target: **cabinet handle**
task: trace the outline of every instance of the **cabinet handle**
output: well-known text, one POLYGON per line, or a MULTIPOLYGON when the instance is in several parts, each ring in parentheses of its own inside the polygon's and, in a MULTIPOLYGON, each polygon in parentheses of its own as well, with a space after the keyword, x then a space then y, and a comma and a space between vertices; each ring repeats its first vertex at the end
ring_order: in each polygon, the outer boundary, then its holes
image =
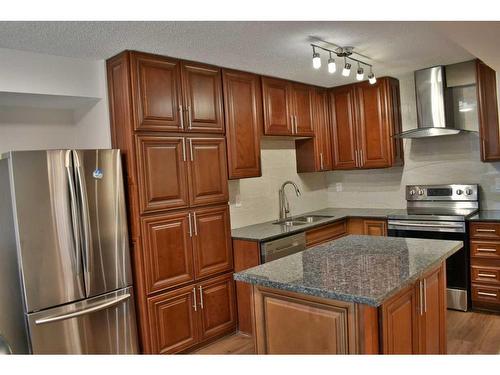
POLYGON ((201 284, 199 287, 200 301, 200 305, 201 309, 204 309, 203 298, 203 290, 201 284))
POLYGON ((363 164, 363 150, 359 150, 359 166, 361 167, 363 164))
POLYGON ((196 290, 195 286, 192 290, 194 300, 193 302, 193 306, 195 313, 197 310, 197 304, 196 300, 197 301, 196 294, 196 290))
POLYGON ((191 214, 189 211, 188 215, 189 227, 189 236, 192 237, 192 227, 191 218, 191 214))
POLYGON ((197 227, 197 223, 196 212, 193 212, 193 218, 194 228, 194 232, 195 236, 198 236, 197 227))
POLYGON ((419 282, 420 297, 419 295, 420 305, 420 315, 423 315, 423 284, 421 280, 419 282))
POLYGON ((188 129, 191 129, 192 127, 192 123, 191 106, 189 105, 187 106, 188 122, 188 129))
POLYGON ((482 273, 478 273, 478 277, 492 278, 496 278, 496 275, 494 274, 482 273))
POLYGON ((491 297, 497 297, 497 294, 495 293, 491 293, 478 291, 477 294, 479 295, 491 297))
POLYGON ((496 252, 496 249, 486 248, 477 248, 477 251, 480 252, 496 252))
POLYGON ((478 232, 485 232, 490 233, 495 232, 495 229, 483 229, 479 228, 475 230, 478 232))
POLYGON ((359 151, 355 150, 355 166, 357 167, 359 166, 358 159, 358 152, 359 151))
POLYGON ((179 110, 180 122, 181 127, 183 130, 185 126, 184 125, 183 107, 182 105, 179 105, 178 110, 179 110))
POLYGON ((427 305, 426 288, 426 279, 424 279, 423 282, 423 290, 424 294, 423 292, 424 298, 424 311, 426 314, 427 309, 427 305))
POLYGON ((183 154, 183 161, 185 162, 187 160, 186 153, 186 143, 185 138, 182 138, 182 142, 183 154))
POLYGON ((295 114, 294 116, 295 132, 296 135, 298 132, 297 120, 297 116, 295 114))
POLYGON ((323 153, 320 153, 320 169, 322 170, 324 169, 323 160, 323 153))
POLYGON ((290 115, 291 125, 292 130, 292 134, 295 134, 294 125, 294 116, 292 115, 290 115))
POLYGON ((193 139, 189 138, 190 158, 191 161, 194 161, 194 156, 193 149, 192 140, 193 139))

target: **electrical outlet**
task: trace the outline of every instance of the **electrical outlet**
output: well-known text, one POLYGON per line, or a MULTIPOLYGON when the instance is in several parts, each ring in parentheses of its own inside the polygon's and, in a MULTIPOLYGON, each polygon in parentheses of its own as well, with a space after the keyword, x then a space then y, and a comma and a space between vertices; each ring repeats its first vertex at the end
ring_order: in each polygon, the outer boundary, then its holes
POLYGON ((343 191, 343 187, 342 183, 336 183, 336 190, 337 192, 341 192, 343 191))
POLYGON ((234 206, 237 207, 241 207, 242 205, 241 201, 241 197, 240 194, 236 194, 235 198, 235 202, 234 206))

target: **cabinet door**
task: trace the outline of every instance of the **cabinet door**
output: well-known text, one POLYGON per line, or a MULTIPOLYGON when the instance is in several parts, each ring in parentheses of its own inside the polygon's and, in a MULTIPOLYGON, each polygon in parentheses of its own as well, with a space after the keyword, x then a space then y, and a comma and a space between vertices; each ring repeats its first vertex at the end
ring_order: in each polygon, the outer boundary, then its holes
POLYGON ((148 212, 185 207, 187 207, 189 199, 188 184, 188 171, 186 159, 186 148, 184 138, 180 137, 142 136, 137 136, 137 142, 138 164, 141 213, 148 212))
POLYGON ((201 320, 200 329, 201 341, 217 335, 234 330, 236 325, 236 312, 235 303, 234 282, 231 273, 200 284, 198 287, 199 295, 199 304, 201 320))
POLYGON ((230 229, 229 208, 227 204, 226 205, 213 208, 200 209, 193 212, 194 228, 194 247, 195 277, 199 278, 231 270, 233 266, 232 247, 230 229))
POLYGON ((313 114, 316 142, 318 151, 316 154, 317 165, 321 171, 328 170, 332 170, 333 166, 331 141, 330 126, 328 107, 328 92, 323 89, 317 89, 314 95, 314 110, 313 114))
POLYGON ((160 131, 182 131, 181 114, 181 86, 179 61, 158 56, 133 52, 131 56, 133 97, 135 113, 135 130, 160 131))
POLYGON ((264 110, 264 134, 269 135, 292 135, 292 112, 291 103, 290 84, 288 81, 266 77, 262 77, 263 106, 264 110))
POLYGON ((297 84, 293 83, 291 91, 292 95, 294 123, 294 134, 301 136, 313 136, 314 134, 312 114, 313 107, 312 102, 313 91, 311 87, 307 85, 297 84))
POLYGON ((222 105, 222 78, 220 68, 201 64, 182 62, 182 80, 185 108, 185 119, 187 126, 187 131, 195 132, 224 133, 224 123, 222 105))
POLYGON ((362 168, 367 168, 388 167, 391 165, 390 152, 391 151, 389 122, 387 116, 386 104, 387 98, 386 80, 380 79, 373 85, 368 82, 364 82, 356 85, 357 121, 358 146, 360 162, 362 168))
POLYGON ((440 267, 423 278, 421 282, 423 295, 421 299, 423 305, 420 311, 419 331, 420 331, 419 345, 421 354, 446 354, 446 301, 445 274, 444 267, 440 267))
POLYGON ((367 235, 378 236, 386 236, 387 234, 387 228, 386 221, 384 220, 363 220, 363 225, 364 227, 363 234, 367 235))
POLYGON ((481 143, 481 160, 485 162, 496 161, 500 160, 500 133, 498 112, 497 95, 496 72, 482 62, 478 60, 476 65, 477 83, 479 122, 479 127, 481 143))
POLYGON ((242 72, 227 70, 223 70, 224 101, 229 175, 230 179, 254 177, 261 177, 260 143, 260 137, 263 121, 261 88, 260 77, 256 75, 242 72))
POLYGON ((356 169, 358 164, 356 154, 357 147, 356 140, 355 117, 355 101, 353 88, 349 86, 332 89, 329 96, 330 104, 331 125, 333 149, 333 169, 356 169))
POLYGON ((228 184, 226 160, 226 154, 224 138, 188 138, 189 146, 190 161, 189 165, 190 187, 190 200, 191 206, 204 205, 215 203, 223 203, 228 201, 228 184))
POLYGON ((142 223, 142 232, 144 247, 143 251, 144 255, 148 293, 150 293, 194 280, 194 270, 193 251, 191 237, 192 233, 189 212, 181 212, 172 214, 145 217, 141 219, 142 223))
POLYGON ((419 349, 418 340, 419 333, 418 330, 417 293, 416 289, 413 285, 390 299, 382 305, 382 345, 384 354, 417 354, 419 349))
POLYGON ((151 336, 151 345, 153 354, 175 353, 186 349, 196 344, 199 340, 199 319, 196 302, 196 289, 193 285, 168 293, 148 298, 148 308, 151 336))

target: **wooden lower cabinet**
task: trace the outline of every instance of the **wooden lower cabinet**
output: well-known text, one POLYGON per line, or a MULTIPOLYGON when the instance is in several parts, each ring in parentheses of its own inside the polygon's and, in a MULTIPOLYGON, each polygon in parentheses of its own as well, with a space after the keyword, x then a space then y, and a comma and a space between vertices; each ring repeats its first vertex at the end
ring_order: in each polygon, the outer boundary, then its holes
POLYGON ((253 285, 253 296, 255 331, 254 340, 258 354, 446 354, 446 341, 445 262, 437 268, 429 272, 414 284, 410 285, 387 300, 378 308, 354 303, 328 299, 253 285))
POLYGON ((336 222, 322 226, 306 231, 306 247, 310 247, 339 238, 347 234, 347 229, 345 220, 341 220, 343 221, 336 222))
POLYGON ((382 236, 387 236, 387 221, 383 219, 375 219, 353 218, 349 218, 347 223, 348 233, 351 234, 365 235, 382 236))
POLYGON ((203 282, 189 285, 185 287, 153 297, 148 298, 148 308, 150 325, 152 353, 159 354, 177 353, 185 351, 214 337, 233 331, 236 325, 236 311, 234 293, 234 284, 231 273, 203 282))

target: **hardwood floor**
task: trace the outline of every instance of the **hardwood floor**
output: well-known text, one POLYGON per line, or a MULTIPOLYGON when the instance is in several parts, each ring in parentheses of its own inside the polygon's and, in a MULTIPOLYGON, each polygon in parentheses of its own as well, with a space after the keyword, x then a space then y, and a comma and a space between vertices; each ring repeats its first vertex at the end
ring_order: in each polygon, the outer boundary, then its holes
MULTIPOLYGON (((500 354, 500 315, 496 314, 473 312, 469 312, 465 313, 451 310, 447 310, 447 316, 448 354, 500 354)), ((193 354, 254 354, 254 346, 252 338, 242 334, 236 333, 225 337, 211 344, 192 353, 193 354)))

